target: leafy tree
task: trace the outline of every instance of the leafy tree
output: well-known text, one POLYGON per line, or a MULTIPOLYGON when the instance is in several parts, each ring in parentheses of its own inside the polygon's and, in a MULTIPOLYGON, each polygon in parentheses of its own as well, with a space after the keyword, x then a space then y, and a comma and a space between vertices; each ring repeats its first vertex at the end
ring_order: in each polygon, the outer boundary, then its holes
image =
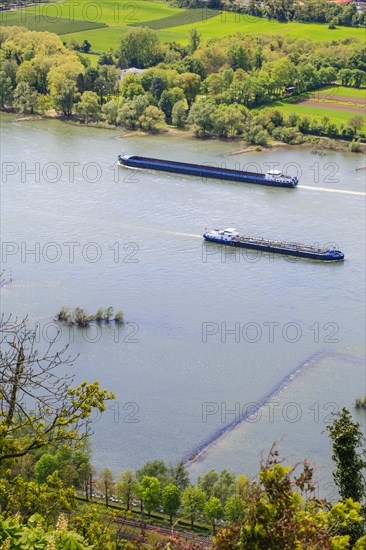
POLYGON ((169 478, 169 471, 168 467, 163 460, 153 460, 147 462, 144 466, 136 471, 136 476, 140 483, 144 476, 155 477, 158 479, 161 485, 165 485, 169 478))
POLYGON ((360 115, 353 115, 348 121, 348 126, 353 130, 355 135, 362 129, 364 122, 364 120, 362 116, 360 115))
POLYGON ((112 99, 108 102, 104 104, 102 108, 102 112, 106 120, 109 124, 116 125, 118 120, 118 102, 112 99))
POLYGON ((363 475, 363 470, 366 466, 366 452, 364 447, 365 439, 359 423, 353 421, 352 417, 347 409, 343 408, 331 425, 327 426, 328 431, 332 442, 333 453, 332 457, 336 465, 336 469, 333 475, 334 480, 339 490, 339 494, 343 500, 350 498, 361 503, 365 498, 366 492, 366 484, 363 475))
POLYGON ((60 463, 57 456, 48 453, 44 453, 40 458, 35 465, 34 471, 37 483, 45 483, 48 476, 52 474, 56 471, 60 469, 60 463))
POLYGON ((21 548, 25 550, 46 550, 53 549, 91 550, 91 547, 83 537, 74 531, 68 529, 68 521, 65 515, 61 514, 57 522, 56 527, 47 527, 45 518, 39 514, 35 514, 28 519, 27 524, 21 523, 19 516, 6 518, 0 516, 0 540, 2 549, 14 550, 17 548, 21 548))
POLYGON ((128 129, 136 129, 139 125, 139 119, 143 112, 148 107, 149 103, 148 99, 143 95, 139 95, 132 100, 128 101, 122 103, 118 109, 118 124, 120 124, 124 127, 128 129))
POLYGON ((251 69, 251 64, 248 53, 247 49, 243 43, 234 42, 229 48, 228 52, 229 56, 230 62, 231 67, 235 70, 239 68, 247 71, 251 69))
POLYGON ((175 486, 177 486, 181 491, 189 486, 189 472, 185 467, 183 461, 181 461, 175 466, 169 466, 169 476, 175 486))
POLYGON ((30 86, 28 82, 21 81, 17 86, 14 92, 13 98, 14 102, 14 106, 19 109, 23 113, 33 113, 37 103, 37 92, 30 86))
POLYGON ((163 112, 158 108, 152 105, 150 105, 145 109, 143 113, 139 119, 139 123, 142 129, 150 132, 155 133, 159 131, 163 126, 165 122, 165 117, 163 112))
POLYGON ((91 48, 91 45, 89 41, 85 39, 82 44, 81 47, 81 51, 85 53, 86 53, 90 52, 91 48))
POLYGON ((313 491, 312 471, 307 469, 305 474, 292 481, 293 470, 289 467, 285 467, 275 462, 266 462, 259 475, 259 480, 246 485, 245 496, 243 503, 243 514, 238 522, 225 529, 219 530, 216 540, 217 550, 228 550, 232 548, 238 548, 258 550, 265 548, 276 550, 303 548, 321 549, 330 548, 339 550, 348 548, 349 536, 344 534, 345 529, 349 529, 360 524, 362 520, 360 504, 349 499, 345 502, 336 504, 327 513, 322 502, 316 499, 308 499, 305 506, 300 495, 296 490, 296 486, 306 493, 313 491))
POLYGON ((141 481, 141 484, 139 488, 139 493, 141 502, 143 506, 147 511, 150 517, 151 512, 159 506, 161 498, 161 489, 160 484, 157 478, 152 477, 148 476, 144 476, 141 481))
POLYGON ((0 325, 0 341, 2 345, 0 352, 1 369, 0 374, 1 399, 0 422, 1 437, 0 442, 0 466, 6 465, 7 461, 21 457, 36 449, 41 449, 51 445, 58 447, 64 444, 81 443, 91 432, 89 417, 95 410, 102 412, 105 408, 105 400, 113 398, 113 394, 99 388, 99 382, 89 383, 85 381, 75 388, 71 386, 74 377, 68 375, 63 376, 59 373, 63 366, 73 365, 72 359, 66 354, 67 348, 54 352, 54 344, 50 343, 45 352, 41 353, 36 349, 36 333, 28 328, 25 320, 20 322, 2 318, 0 325))
POLYGON ((109 65, 111 66, 115 64, 114 61, 113 57, 111 53, 105 53, 105 52, 101 54, 98 59, 98 65, 109 65))
POLYGON ((163 488, 162 495, 162 501, 164 512, 169 515, 170 519, 170 525, 172 525, 173 517, 177 512, 180 506, 181 502, 181 491, 176 486, 172 484, 168 484, 163 488))
POLYGON ((0 107, 3 108, 6 106, 11 106, 13 102, 13 90, 11 78, 3 71, 0 71, 0 107))
POLYGON ((183 70, 181 72, 197 73, 203 80, 206 76, 206 70, 205 66, 203 62, 199 57, 195 56, 186 56, 183 61, 183 70))
POLYGON ((132 471, 127 470, 121 474, 120 479, 117 485, 117 493, 122 502, 126 505, 128 511, 130 509, 132 498, 137 494, 138 488, 138 481, 132 471))
POLYGON ((159 107, 164 113, 167 118, 171 118, 174 105, 179 101, 184 100, 184 94, 182 90, 178 87, 174 87, 169 90, 164 90, 159 101, 159 107))
POLYGON ((189 33, 189 40, 187 48, 187 50, 190 55, 194 53, 198 48, 201 40, 201 35, 196 28, 192 28, 189 33))
POLYGON ((221 471, 218 479, 214 485, 212 490, 213 496, 218 497, 220 500, 222 505, 224 505, 229 496, 233 495, 235 491, 235 474, 231 473, 226 470, 221 471))
POLYGON ((224 513, 226 520, 232 523, 236 522, 243 519, 244 515, 244 507, 242 498, 238 494, 234 494, 227 499, 224 509, 224 513))
POLYGON ((166 88, 167 87, 167 83, 166 79, 161 76, 158 75, 153 78, 151 83, 150 90, 152 94, 155 98, 157 100, 159 100, 163 92, 166 88))
POLYGON ((73 513, 70 522, 70 529, 72 529, 84 538, 88 545, 89 549, 93 548, 93 550, 116 550, 116 544, 113 540, 113 533, 109 526, 115 519, 114 512, 104 513, 102 517, 98 506, 90 504, 79 506, 76 513, 73 513))
POLYGON ((190 518, 191 528, 195 527, 194 526, 194 522, 198 514, 202 513, 206 499, 206 494, 198 487, 190 486, 185 489, 182 495, 182 505, 183 513, 190 518))
POLYGON ((34 87, 36 83, 37 78, 37 74, 34 65, 31 61, 24 61, 19 67, 16 74, 16 81, 19 85, 20 82, 27 82, 30 87, 34 87))
POLYGON ((133 99, 135 96, 142 95, 146 92, 145 91, 141 81, 137 75, 131 73, 124 76, 121 84, 120 89, 122 96, 129 99, 133 99))
POLYGON ((201 81, 200 77, 196 74, 190 73, 182 73, 177 77, 175 81, 175 85, 182 89, 187 100, 189 108, 193 102, 200 90, 201 85, 201 81))
POLYGON ((186 115, 186 102, 184 101, 178 101, 178 102, 174 104, 172 111, 172 124, 182 129, 185 125, 187 116, 186 115))
POLYGON ((246 114, 247 110, 246 108, 240 105, 221 105, 215 110, 214 121, 214 133, 222 137, 233 137, 242 134, 245 127, 246 114))
POLYGON ((198 482, 197 484, 199 488, 203 491, 204 491, 208 498, 209 498, 214 495, 213 494, 213 489, 219 478, 219 477, 218 473, 214 470, 212 469, 204 474, 204 475, 198 478, 198 482))
POLYGON ((107 508, 109 504, 109 500, 115 484, 114 476, 109 468, 104 468, 99 474, 99 476, 100 484, 104 493, 104 494, 105 501, 107 508))
POLYGON ((205 502, 203 511, 204 515, 208 521, 212 524, 213 534, 215 534, 216 526, 216 521, 222 518, 223 512, 222 506, 219 498, 215 497, 211 497, 205 502))
POLYGON ((137 27, 127 32, 127 34, 122 38, 119 55, 122 61, 127 67, 132 67, 143 68, 151 66, 158 61, 160 53, 160 46, 158 34, 151 29, 143 27, 137 27))
POLYGON ((0 502, 2 511, 8 514, 13 514, 20 513, 23 518, 29 518, 33 513, 38 513, 44 515, 50 523, 59 515, 61 511, 70 510, 75 507, 75 489, 72 487, 65 488, 56 471, 47 478, 45 483, 39 484, 34 481, 26 481, 19 475, 2 477, 0 485, 0 502))
POLYGON ((77 105, 76 109, 78 114, 84 118, 86 124, 90 121, 95 121, 100 119, 101 112, 101 108, 98 101, 98 97, 96 93, 91 91, 85 91, 81 97, 81 101, 77 105))
POLYGON ((55 65, 50 68, 47 77, 48 84, 51 94, 55 102, 55 108, 62 111, 65 116, 68 116, 72 114, 73 105, 77 98, 77 79, 80 74, 84 74, 85 69, 81 62, 73 57, 69 59, 65 60, 62 66, 55 65))
POLYGON ((189 114, 188 121, 189 123, 193 124, 193 129, 195 134, 200 137, 203 137, 212 133, 214 128, 215 119, 216 105, 212 99, 206 99, 201 98, 193 104, 189 114))

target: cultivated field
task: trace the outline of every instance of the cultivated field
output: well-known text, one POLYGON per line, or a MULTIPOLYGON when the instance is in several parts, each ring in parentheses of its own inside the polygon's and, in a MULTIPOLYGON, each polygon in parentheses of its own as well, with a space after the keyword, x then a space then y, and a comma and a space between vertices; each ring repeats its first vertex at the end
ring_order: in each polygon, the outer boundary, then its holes
POLYGON ((194 23, 199 23, 206 19, 208 19, 220 15, 221 12, 218 10, 206 9, 205 10, 199 9, 189 9, 167 17, 147 22, 141 22, 132 26, 146 26, 152 29, 157 30, 185 25, 188 25, 194 23))
POLYGON ((315 41, 330 40, 354 37, 364 40, 364 29, 341 27, 331 30, 325 25, 316 24, 284 23, 226 12, 215 14, 214 10, 203 9, 189 10, 174 8, 163 2, 143 0, 131 1, 100 0, 96 3, 85 0, 75 2, 63 1, 11 13, 2 11, 0 18, 7 24, 20 24, 36 30, 47 30, 63 35, 63 40, 68 41, 72 35, 79 44, 86 38, 92 45, 94 51, 107 51, 117 48, 121 37, 134 25, 146 24, 158 30, 161 40, 187 43, 191 28, 197 28, 204 39, 234 34, 239 32, 247 34, 262 34, 266 33, 282 35, 286 34, 298 38, 308 38, 315 41))
POLYGON ((334 87, 323 88, 313 92, 296 102, 290 101, 277 102, 266 108, 277 109, 287 114, 293 112, 303 116, 307 115, 320 120, 324 116, 328 117, 331 121, 339 126, 341 123, 346 124, 350 118, 356 115, 360 115, 364 117, 364 122, 363 131, 366 132, 366 103, 365 99, 366 89, 361 89, 333 86, 334 87))
POLYGON ((1 12, 0 19, 0 25, 8 26, 13 25, 25 27, 31 30, 42 32, 47 31, 60 35, 62 34, 69 33, 71 29, 76 35, 84 33, 87 31, 104 28, 108 28, 106 24, 102 22, 95 22, 84 20, 75 19, 72 21, 66 18, 43 18, 39 18, 35 11, 23 10, 23 12, 1 12))

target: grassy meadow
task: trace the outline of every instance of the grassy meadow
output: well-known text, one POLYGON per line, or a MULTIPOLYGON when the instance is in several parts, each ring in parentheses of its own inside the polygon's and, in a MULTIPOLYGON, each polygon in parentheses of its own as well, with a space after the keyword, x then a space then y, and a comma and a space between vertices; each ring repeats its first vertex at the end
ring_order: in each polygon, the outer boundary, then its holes
POLYGON ((80 44, 86 39, 92 44, 92 50, 99 52, 116 49, 122 36, 133 26, 146 24, 157 31, 162 41, 176 41, 184 44, 188 41, 189 31, 196 27, 205 39, 220 37, 237 33, 253 34, 285 34, 298 38, 308 38, 314 41, 341 39, 352 36, 364 41, 365 29, 342 27, 331 30, 325 25, 318 24, 284 23, 228 12, 217 13, 213 10, 204 9, 188 10, 172 7, 162 1, 139 0, 131 2, 126 1, 98 0, 98 4, 82 0, 74 4, 64 1, 13 12, 1 12, 0 23, 8 25, 14 24, 25 26, 34 30, 55 32, 61 35, 66 42, 72 37, 80 44))

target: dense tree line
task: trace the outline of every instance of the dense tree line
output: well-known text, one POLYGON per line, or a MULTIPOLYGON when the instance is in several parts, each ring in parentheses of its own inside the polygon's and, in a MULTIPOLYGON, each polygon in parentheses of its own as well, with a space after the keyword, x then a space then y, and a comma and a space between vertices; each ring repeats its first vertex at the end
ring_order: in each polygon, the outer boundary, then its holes
POLYGON ((256 37, 240 35, 201 42, 199 33, 193 28, 187 47, 173 43, 161 44, 155 31, 145 28, 132 29, 122 38, 120 49, 114 53, 101 54, 97 67, 91 67, 88 61, 76 51, 66 47, 56 35, 28 31, 19 27, 5 27, 0 30, 0 55, 2 59, 0 102, 2 108, 13 108, 22 113, 45 113, 52 108, 66 116, 74 115, 84 122, 101 122, 134 130, 139 129, 156 133, 168 123, 181 128, 188 124, 192 125, 197 136, 241 137, 251 143, 265 145, 270 138, 292 143, 300 142, 301 134, 311 134, 351 140, 360 137, 360 123, 352 119, 345 127, 337 126, 327 119, 322 121, 291 115, 279 123, 268 121, 268 115, 255 110, 290 95, 302 94, 338 81, 347 86, 362 87, 366 81, 366 48, 356 40, 346 39, 329 43, 314 43, 309 40, 267 35, 256 37), (119 79, 121 68, 133 65, 144 69, 142 74, 126 73, 119 79))
POLYGON ((270 20, 276 20, 280 22, 285 22, 296 21, 306 23, 328 23, 331 28, 335 28, 337 24, 341 26, 360 27, 366 26, 366 10, 357 10, 356 4, 352 2, 348 4, 338 4, 324 0, 303 0, 300 2, 296 0, 267 0, 264 2, 261 0, 249 0, 248 4, 244 5, 234 0, 210 0, 206 3, 201 0, 173 0, 171 4, 181 7, 191 8, 206 7, 236 12, 241 14, 245 17, 246 14, 258 17, 264 17, 270 20))

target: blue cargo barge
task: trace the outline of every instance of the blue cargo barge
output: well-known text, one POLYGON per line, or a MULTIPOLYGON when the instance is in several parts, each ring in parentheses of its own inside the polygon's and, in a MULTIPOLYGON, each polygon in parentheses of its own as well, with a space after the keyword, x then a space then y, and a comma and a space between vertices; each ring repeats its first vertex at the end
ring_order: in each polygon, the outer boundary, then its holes
POLYGON ((206 232, 203 236, 205 240, 223 245, 259 250, 264 252, 275 253, 291 256, 306 258, 314 260, 330 262, 340 261, 344 260, 344 255, 341 251, 329 248, 322 248, 302 244, 283 241, 275 241, 247 236, 242 236, 233 228, 222 230, 218 229, 206 232))
POLYGON ((200 165, 176 161, 170 161, 132 155, 119 155, 118 160, 119 164, 130 168, 155 170, 183 174, 204 178, 212 178, 230 181, 259 184, 269 186, 292 188, 296 187, 298 183, 298 178, 294 176, 289 176, 284 174, 278 170, 271 170, 263 174, 207 165, 200 165))

